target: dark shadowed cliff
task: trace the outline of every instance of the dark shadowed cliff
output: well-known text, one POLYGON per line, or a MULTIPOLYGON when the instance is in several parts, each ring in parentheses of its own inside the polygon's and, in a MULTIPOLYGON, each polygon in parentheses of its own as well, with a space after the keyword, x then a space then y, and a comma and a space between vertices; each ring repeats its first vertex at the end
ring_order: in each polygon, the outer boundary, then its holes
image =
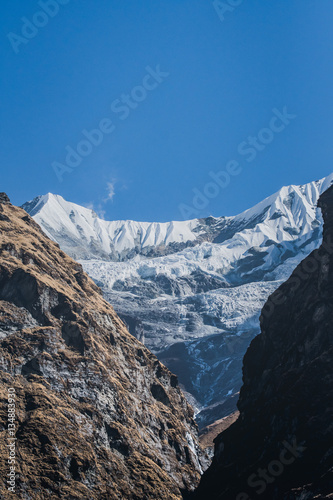
POLYGON ((130 335, 111 307, 103 298, 99 289, 74 261, 61 251, 57 244, 48 239, 26 212, 11 205, 5 195, 1 193, 0 198, 0 427, 0 498, 47 499, 181 499, 180 489, 192 489, 198 482, 201 469, 196 427, 191 410, 178 386, 177 379, 138 341, 130 335), (16 480, 15 494, 9 493, 6 482, 8 471, 8 388, 15 390, 16 480))
POLYGON ((268 300, 261 314, 261 334, 253 340, 244 358, 243 382, 238 405, 240 412, 238 420, 215 440, 215 455, 212 465, 204 475, 197 491, 190 499, 228 500, 271 499, 299 500, 333 498, 333 186, 320 197, 318 204, 322 210, 324 221, 323 244, 298 266, 289 279, 268 300))

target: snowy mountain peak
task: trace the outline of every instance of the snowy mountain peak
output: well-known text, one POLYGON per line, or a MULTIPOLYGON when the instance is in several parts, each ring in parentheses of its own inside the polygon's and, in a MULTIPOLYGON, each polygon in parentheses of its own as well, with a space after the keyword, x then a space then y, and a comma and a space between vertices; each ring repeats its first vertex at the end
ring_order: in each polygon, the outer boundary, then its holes
POLYGON ((182 221, 174 221, 166 223, 148 222, 139 222, 130 220, 122 221, 106 221, 98 217, 96 213, 92 210, 67 201, 59 195, 50 193, 38 197, 22 206, 36 221, 48 236, 59 243, 64 250, 74 258, 100 258, 104 260, 121 260, 132 258, 139 253, 147 256, 152 251, 160 254, 169 253, 183 249, 187 246, 200 241, 200 224, 198 220, 182 221))
POLYGON ((228 240, 231 246, 237 246, 241 243, 248 248, 252 246, 265 246, 265 242, 281 243, 305 236, 321 223, 321 216, 316 207, 318 197, 333 181, 333 174, 323 179, 299 186, 294 185, 282 187, 279 191, 260 202, 253 207, 234 217, 226 217, 199 219, 161 223, 155 222, 139 222, 131 220, 106 221, 98 217, 93 210, 67 201, 59 195, 49 193, 24 204, 23 208, 34 218, 48 236, 59 243, 63 250, 76 259, 101 259, 107 261, 122 261, 131 259, 137 255, 148 257, 156 257, 176 253, 205 242, 222 243, 228 240))
POLYGON ((272 217, 273 216, 280 213, 285 215, 289 212, 294 214, 302 212, 304 215, 306 212, 311 213, 316 208, 316 204, 320 194, 326 190, 333 183, 333 173, 328 176, 318 181, 316 181, 303 185, 297 185, 283 186, 280 190, 266 198, 254 206, 235 217, 235 220, 248 219, 254 218, 268 211, 268 216, 272 217))

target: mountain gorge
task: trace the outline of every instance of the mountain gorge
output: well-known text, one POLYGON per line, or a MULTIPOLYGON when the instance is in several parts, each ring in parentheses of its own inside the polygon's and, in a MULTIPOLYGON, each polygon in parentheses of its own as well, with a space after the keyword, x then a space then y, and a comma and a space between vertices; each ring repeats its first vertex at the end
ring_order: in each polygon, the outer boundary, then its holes
POLYGON ((34 220, 23 210, 12 205, 3 192, 0 196, 0 368, 1 384, 0 443, 1 498, 9 499, 14 497, 5 484, 8 473, 8 394, 15 393, 15 414, 13 418, 17 442, 15 467, 16 479, 15 498, 34 499, 57 498, 86 499, 182 499, 182 491, 189 491, 195 487, 206 464, 205 458, 199 446, 193 411, 180 390, 177 379, 146 347, 130 334, 109 303, 104 299, 100 290, 83 270, 81 265, 74 261, 43 233, 34 220))
POLYGON ((225 500, 235 499, 290 500, 327 499, 333 497, 333 337, 332 333, 333 315, 333 186, 320 196, 318 204, 322 211, 324 220, 323 244, 302 261, 289 278, 269 298, 260 316, 261 332, 252 342, 244 358, 243 383, 238 404, 240 412, 238 420, 216 438, 213 464, 204 475, 196 493, 188 497, 194 500, 214 499, 225 500))
POLYGON ((284 187, 252 208, 234 217, 209 218, 167 223, 146 223, 131 221, 103 221, 91 210, 66 201, 59 196, 50 194, 39 197, 23 206, 47 234, 63 249, 80 262, 85 270, 103 290, 104 296, 112 305, 134 335, 159 357, 176 374, 190 401, 195 405, 197 422, 203 426, 234 411, 241 383, 242 359, 250 342, 259 332, 259 319, 260 311, 266 300, 288 277, 301 260, 320 244, 322 236, 322 217, 317 205, 318 196, 329 187, 333 179, 332 174, 324 179, 300 186, 284 187))
MULTIPOLYGON (((0 194, 0 355, 1 397, 0 492, 3 499, 13 498, 4 480, 8 471, 8 420, 7 405, 9 394, 15 393, 16 496, 29 500, 33 498, 150 499, 289 500, 331 498, 333 487, 332 332, 333 262, 333 176, 305 186, 285 188, 236 219, 243 229, 221 242, 206 241, 190 245, 180 251, 152 257, 140 254, 123 261, 92 259, 76 262, 43 232, 35 220, 20 208, 14 207, 4 193, 0 194), (196 418, 201 426, 218 419, 202 437, 211 444, 210 433, 226 429, 216 438, 213 462, 205 473, 209 461, 199 444, 195 413, 188 401, 202 405, 196 418), (241 260, 260 254, 247 268, 241 260), (123 317, 123 322, 109 303, 114 301, 123 317), (187 391, 185 398, 174 370, 187 391), (94 281, 84 272, 81 262, 88 269, 94 281), (160 360, 147 348, 151 343, 160 360), (95 283, 103 284, 103 291, 95 283)), ((236 228, 235 220, 227 223, 236 228)))

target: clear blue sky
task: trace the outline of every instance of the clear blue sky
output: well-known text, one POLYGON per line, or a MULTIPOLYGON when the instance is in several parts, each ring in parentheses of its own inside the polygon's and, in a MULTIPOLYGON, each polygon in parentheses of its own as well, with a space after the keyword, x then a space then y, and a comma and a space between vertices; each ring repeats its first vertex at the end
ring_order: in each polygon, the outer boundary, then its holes
MULTIPOLYGON (((108 219, 167 220, 184 218, 179 209, 180 203, 192 207, 193 189, 202 191, 211 179, 208 172, 224 170, 230 160, 238 161, 242 170, 204 206, 199 215, 232 215, 244 210, 277 190, 283 185, 304 183, 328 175, 333 169, 333 0, 245 0, 221 21, 211 0, 97 0, 70 0, 52 17, 36 15, 41 8, 35 0, 2 0, 0 7, 1 21, 1 191, 6 191, 16 205, 50 191, 80 204, 93 206, 108 219), (84 137, 81 131, 95 129, 105 117, 112 121, 113 133, 103 135, 103 141, 70 172, 65 172, 60 183, 52 167, 53 162, 65 163, 66 145, 75 148, 84 137), (282 110, 284 106, 297 117, 279 134, 261 136, 272 141, 249 162, 250 154, 239 155, 238 146, 250 136, 256 137, 263 127, 267 127, 273 116, 272 108, 282 110), (135 90, 138 101, 128 113, 111 111, 111 104, 141 85, 149 67, 155 69, 158 64, 168 76, 145 96, 139 88, 135 90), (31 39, 9 41, 8 32, 21 36, 25 18, 44 24, 31 39)), ((154 80, 147 79, 151 88, 154 80)))

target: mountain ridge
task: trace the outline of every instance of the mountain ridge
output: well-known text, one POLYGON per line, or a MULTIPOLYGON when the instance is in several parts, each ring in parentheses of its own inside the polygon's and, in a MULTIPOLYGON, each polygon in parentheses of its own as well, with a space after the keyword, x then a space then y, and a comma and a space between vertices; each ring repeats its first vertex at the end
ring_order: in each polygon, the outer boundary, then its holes
POLYGON ((57 237, 61 233, 70 239, 69 251, 75 259, 96 257, 96 254, 106 260, 120 260, 133 258, 137 253, 149 253, 149 247, 161 247, 161 251, 169 245, 174 245, 172 252, 181 249, 187 244, 200 240, 200 223, 198 219, 186 221, 174 221, 162 223, 150 222, 140 222, 133 220, 106 221, 98 217, 95 211, 67 201, 59 195, 49 193, 38 197, 22 206, 41 226, 46 234, 54 239, 55 229, 57 229, 57 237), (90 249, 90 253, 85 250, 83 256, 79 254, 82 249, 81 238, 85 239, 86 246, 90 249), (57 218, 53 218, 53 213, 57 213, 57 218), (76 253, 72 252, 77 246, 76 253))
MULTIPOLYGON (((297 229, 296 221, 283 206, 283 199, 287 200, 288 196, 298 198, 306 209, 296 214, 306 222, 307 216, 311 220, 315 202, 321 192, 326 189, 333 178, 332 174, 321 180, 299 186, 294 185, 282 187, 279 191, 269 196, 249 209, 235 216, 221 217, 210 217, 185 221, 157 222, 140 222, 133 220, 104 221, 91 209, 64 200, 61 196, 50 193, 38 197, 22 206, 41 226, 46 233, 54 239, 60 238, 60 233, 72 238, 69 248, 69 254, 73 254, 75 248, 80 240, 84 239, 86 247, 91 247, 91 251, 82 256, 78 249, 73 256, 76 260, 96 257, 96 253, 105 260, 130 260, 136 255, 145 255, 149 257, 178 252, 187 246, 197 245, 205 241, 220 243, 237 232, 251 228, 254 222, 264 216, 266 211, 271 211, 270 216, 283 216, 287 218, 292 231, 297 229), (57 212, 57 219, 52 215, 57 212), (160 246, 160 253, 156 251, 160 246)), ((303 232, 309 228, 305 225, 303 232)), ((62 246, 67 244, 63 241, 62 246)))
POLYGON ((199 446, 193 411, 180 390, 177 379, 147 348, 128 332, 110 304, 103 297, 101 291, 77 263, 64 253, 56 243, 47 238, 38 225, 25 211, 10 204, 8 197, 0 194, 0 357, 1 397, 0 416, 0 483, 1 499, 13 498, 5 483, 9 471, 7 443, 8 431, 8 392, 16 394, 14 426, 18 444, 16 458, 16 494, 21 498, 69 498, 78 499, 159 498, 182 499, 181 490, 193 489, 206 462, 199 446))

